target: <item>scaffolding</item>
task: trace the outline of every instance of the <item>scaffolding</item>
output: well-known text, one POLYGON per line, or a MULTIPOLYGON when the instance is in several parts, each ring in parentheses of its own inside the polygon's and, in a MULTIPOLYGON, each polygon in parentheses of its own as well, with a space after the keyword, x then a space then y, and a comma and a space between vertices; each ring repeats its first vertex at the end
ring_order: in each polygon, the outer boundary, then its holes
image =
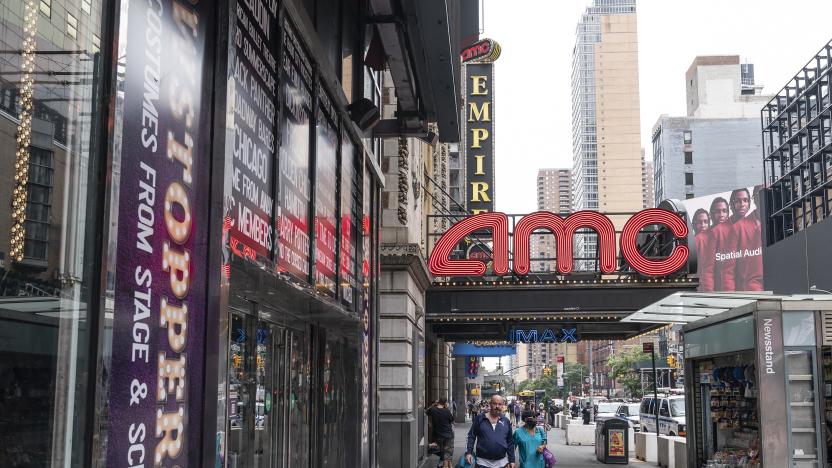
POLYGON ((769 188, 767 192, 767 241, 769 245, 784 239, 832 215, 832 97, 830 93, 830 80, 832 76, 832 41, 830 41, 806 64, 762 110, 763 142, 765 180, 769 188))

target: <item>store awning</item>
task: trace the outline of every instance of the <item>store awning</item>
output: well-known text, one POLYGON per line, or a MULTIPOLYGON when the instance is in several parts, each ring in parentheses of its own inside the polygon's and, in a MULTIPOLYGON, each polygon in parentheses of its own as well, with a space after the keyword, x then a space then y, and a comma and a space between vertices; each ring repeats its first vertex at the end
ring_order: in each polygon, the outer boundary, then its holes
POLYGON ((771 292, 745 293, 715 293, 693 292, 677 292, 643 308, 621 320, 621 322, 637 323, 678 324, 686 324, 718 314, 738 307, 742 307, 761 299, 771 299, 775 297, 771 292))

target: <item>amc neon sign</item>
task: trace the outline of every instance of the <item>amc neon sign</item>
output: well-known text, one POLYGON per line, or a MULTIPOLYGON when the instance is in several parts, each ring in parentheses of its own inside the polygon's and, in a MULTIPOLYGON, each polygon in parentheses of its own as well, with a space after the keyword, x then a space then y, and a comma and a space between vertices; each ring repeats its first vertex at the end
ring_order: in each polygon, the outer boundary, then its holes
MULTIPOLYGON (((560 274, 566 275, 571 273, 573 268, 573 238, 576 231, 583 228, 594 230, 598 234, 599 266, 601 273, 613 273, 616 269, 616 233, 612 222, 606 215, 593 211, 580 211, 563 218, 551 212, 541 211, 524 216, 516 225, 514 231, 514 251, 513 272, 518 275, 527 275, 530 269, 530 236, 537 229, 546 229, 553 233, 556 239, 557 269, 560 274)), ((468 235, 477 231, 491 230, 493 240, 493 272, 498 275, 505 275, 509 270, 509 245, 508 218, 504 213, 488 212, 468 217, 448 229, 437 242, 430 256, 429 269, 435 276, 482 276, 486 271, 486 262, 476 259, 449 259, 451 252, 468 235)), ((689 250, 685 244, 677 244, 669 256, 662 259, 648 259, 640 253, 636 242, 638 234, 647 226, 656 225, 666 226, 678 241, 686 241, 688 234, 687 224, 677 214, 661 209, 646 209, 635 214, 627 221, 621 233, 619 244, 622 256, 635 271, 646 276, 666 276, 678 270, 688 262, 689 250)))

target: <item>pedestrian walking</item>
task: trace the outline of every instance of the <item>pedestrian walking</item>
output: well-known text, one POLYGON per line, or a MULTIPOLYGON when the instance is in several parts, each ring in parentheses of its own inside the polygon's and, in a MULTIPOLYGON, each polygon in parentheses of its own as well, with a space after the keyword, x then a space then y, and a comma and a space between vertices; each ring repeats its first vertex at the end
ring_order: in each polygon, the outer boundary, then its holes
POLYGON ((573 401, 571 408, 570 407, 572 417, 576 418, 579 416, 580 412, 580 408, 577 402, 578 401, 573 401))
POLYGON ((537 426, 542 428, 543 430, 548 432, 550 426, 548 423, 548 413, 545 409, 544 403, 540 403, 537 414, 536 421, 537 426))
POLYGON ((520 460, 519 464, 519 468, 545 468, 545 462, 543 453, 547 445, 547 439, 546 432, 537 426, 537 421, 534 412, 528 411, 522 413, 524 425, 516 429, 513 435, 514 443, 518 450, 520 460))
POLYGON ((515 425, 519 425, 521 420, 522 410, 522 406, 519 402, 517 403, 516 403, 514 407, 514 411, 515 425))
POLYGON ((446 398, 441 398, 425 411, 430 420, 432 431, 432 437, 437 446, 440 460, 443 468, 451 468, 453 457, 454 438, 453 423, 455 418, 448 407, 448 402, 446 398))
POLYGON ((480 415, 474 420, 468 433, 465 459, 468 464, 473 464, 473 455, 476 454, 476 468, 515 468, 515 448, 511 421, 502 414, 504 407, 504 399, 498 395, 491 396, 490 411, 480 415))
POLYGON ((583 424, 586 425, 590 424, 590 422, 592 414, 592 408, 589 402, 587 402, 585 407, 583 408, 582 412, 583 424))

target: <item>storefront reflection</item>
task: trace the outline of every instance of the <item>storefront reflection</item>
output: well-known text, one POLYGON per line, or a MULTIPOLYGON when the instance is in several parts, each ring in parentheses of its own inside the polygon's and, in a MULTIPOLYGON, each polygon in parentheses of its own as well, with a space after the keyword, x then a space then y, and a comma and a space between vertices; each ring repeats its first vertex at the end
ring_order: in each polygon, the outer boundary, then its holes
POLYGON ((100 220, 95 203, 89 203, 98 187, 91 183, 98 167, 96 130, 99 116, 95 97, 99 95, 101 6, 99 1, 71 0, 60 3, 13 0, 0 2, 0 118, 0 466, 83 466, 84 416, 90 399, 76 397, 87 394, 90 363, 87 358, 89 334, 86 307, 96 275, 90 273, 96 262, 89 236, 100 220))

